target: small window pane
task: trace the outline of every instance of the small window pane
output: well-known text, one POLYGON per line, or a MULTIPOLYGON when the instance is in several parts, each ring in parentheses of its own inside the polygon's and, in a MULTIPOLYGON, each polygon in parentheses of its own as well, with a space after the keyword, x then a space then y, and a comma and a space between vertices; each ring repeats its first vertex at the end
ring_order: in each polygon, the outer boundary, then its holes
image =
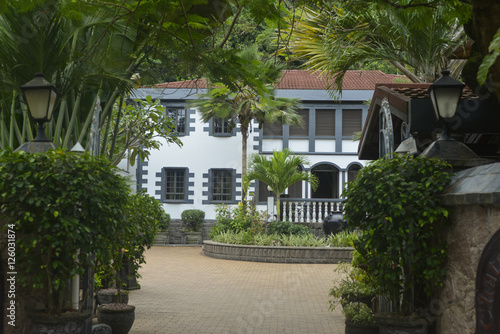
POLYGON ((316 136, 335 136, 335 110, 322 109, 318 109, 316 112, 316 136))
POLYGON ((303 122, 303 126, 302 127, 298 126, 290 126, 289 133, 290 136, 299 137, 297 136, 304 137, 305 137, 309 135, 309 110, 301 110, 297 112, 302 118, 303 122))
POLYGON ((185 175, 186 171, 183 169, 165 169, 165 200, 185 200, 185 175))
POLYGON ((351 182, 355 180, 356 179, 359 172, 361 168, 361 166, 357 165, 351 165, 353 166, 349 167, 348 174, 348 182, 351 182))
POLYGON ((271 124, 264 124, 263 127, 263 136, 282 136, 283 134, 283 127, 281 123, 275 123, 271 124))
POLYGON ((267 187, 268 187, 267 184, 262 181, 259 180, 258 183, 258 201, 261 202, 267 202, 267 198, 270 196, 270 192, 267 187))
POLYGON ((352 137, 354 133, 362 130, 362 110, 343 110, 342 119, 342 130, 343 132, 341 136, 352 137))
POLYGON ((221 118, 214 118, 213 121, 213 133, 216 134, 226 134, 230 133, 229 128, 229 121, 221 118))
POLYGON ((168 117, 172 118, 174 121, 176 125, 176 129, 179 134, 185 134, 186 130, 186 110, 181 108, 169 108, 168 107, 167 112, 168 117))
POLYGON ((214 170, 212 173, 212 201, 232 201, 232 175, 231 171, 225 170, 214 170))

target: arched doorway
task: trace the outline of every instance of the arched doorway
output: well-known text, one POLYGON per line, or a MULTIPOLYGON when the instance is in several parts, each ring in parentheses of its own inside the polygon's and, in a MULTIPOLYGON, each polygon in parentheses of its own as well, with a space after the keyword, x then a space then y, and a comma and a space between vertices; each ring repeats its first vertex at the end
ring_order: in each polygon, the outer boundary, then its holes
POLYGON ((358 174, 362 167, 362 166, 358 164, 354 164, 348 167, 348 182, 350 182, 354 181, 357 177, 358 174))
POLYGON ((476 334, 487 334, 499 333, 500 329, 500 298, 500 229, 493 236, 485 247, 481 256, 477 272, 476 283, 476 294, 475 298, 476 304, 476 334))
POLYGON ((339 198, 339 170, 335 167, 331 165, 327 164, 321 164, 314 167, 311 171, 312 174, 316 175, 319 181, 317 189, 314 191, 312 191, 311 198, 335 199, 339 198))

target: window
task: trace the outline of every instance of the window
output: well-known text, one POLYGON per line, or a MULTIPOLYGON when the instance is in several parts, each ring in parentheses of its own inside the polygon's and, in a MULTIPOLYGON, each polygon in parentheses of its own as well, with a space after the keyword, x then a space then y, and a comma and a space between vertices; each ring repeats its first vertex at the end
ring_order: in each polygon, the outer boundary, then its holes
POLYGON ((216 117, 214 117, 212 127, 213 125, 213 134, 216 135, 227 134, 231 134, 231 132, 229 129, 229 121, 222 118, 216 117))
POLYGON ((186 199, 186 169, 165 168, 165 201, 182 201, 186 199))
POLYGON ((187 134, 186 133, 186 110, 181 108, 167 108, 167 116, 171 118, 175 121, 176 127, 177 132, 181 135, 187 134))
POLYGON ((324 109, 317 109, 316 112, 316 123, 315 127, 316 131, 316 136, 335 136, 335 110, 331 109, 332 110, 324 109))
POLYGON ((212 170, 211 189, 211 201, 216 202, 225 202, 232 201, 233 197, 233 179, 232 170, 224 170, 212 170))
POLYGON ((361 166, 356 164, 351 166, 350 166, 348 170, 348 182, 354 181, 356 179, 359 172, 361 168, 361 166))
POLYGON ((344 108, 342 116, 342 136, 347 137, 352 137, 354 133, 362 130, 362 110, 345 110, 344 108))
POLYGON ((309 110, 301 110, 297 112, 301 117, 303 121, 303 126, 290 126, 289 131, 289 135, 295 137, 305 137, 309 135, 309 110))
POLYGON ((281 123, 274 123, 270 124, 264 123, 263 128, 263 136, 270 136, 268 137, 276 136, 280 136, 280 138, 283 134, 283 128, 281 123))
POLYGON ((258 183, 258 202, 267 202, 267 198, 270 196, 270 192, 268 189, 268 188, 267 184, 262 181, 259 180, 258 183))

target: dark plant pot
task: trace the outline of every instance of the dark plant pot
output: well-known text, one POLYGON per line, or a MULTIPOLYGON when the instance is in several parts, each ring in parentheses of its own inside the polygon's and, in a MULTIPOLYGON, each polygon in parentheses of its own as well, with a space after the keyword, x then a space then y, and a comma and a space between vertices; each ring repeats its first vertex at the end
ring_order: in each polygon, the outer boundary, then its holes
POLYGON ((140 288, 137 282, 136 275, 136 274, 132 260, 129 260, 124 263, 123 267, 120 272, 120 280, 123 285, 123 289, 128 290, 133 290, 140 289, 140 288))
POLYGON ((356 324, 349 322, 346 319, 345 326, 345 334, 379 334, 379 327, 378 325, 374 325, 356 324))
MULTIPOLYGON (((118 303, 118 296, 117 289, 106 289, 98 291, 97 296, 97 300, 99 305, 109 304, 112 303, 118 303)), ((121 291, 121 297, 122 295, 121 303, 127 304, 129 299, 128 293, 124 291, 121 291)))
POLYGON ((33 313, 29 315, 31 321, 33 326, 33 333, 38 334, 80 334, 85 323, 90 317, 90 312, 68 312, 60 315, 49 315, 38 313, 33 313))
POLYGON ((199 244, 199 240, 200 238, 201 232, 185 232, 186 238, 186 244, 199 244))
POLYGON ((380 334, 427 334, 429 331, 429 326, 428 322, 424 319, 419 317, 409 316, 404 316, 400 314, 390 313, 379 313, 374 315, 375 322, 379 325, 380 329, 380 334))
POLYGON ((134 322, 135 318, 135 306, 125 304, 113 303, 111 304, 102 305, 98 307, 98 322, 105 324, 111 327, 113 334, 127 334, 130 330, 134 322))

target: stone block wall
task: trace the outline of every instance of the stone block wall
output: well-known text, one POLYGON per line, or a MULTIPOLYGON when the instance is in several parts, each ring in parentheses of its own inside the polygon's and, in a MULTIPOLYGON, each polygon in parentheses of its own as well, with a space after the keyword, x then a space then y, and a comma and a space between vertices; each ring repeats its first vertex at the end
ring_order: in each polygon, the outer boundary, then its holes
POLYGON ((447 234, 447 239, 449 247, 449 256, 447 266, 447 276, 439 300, 434 305, 435 310, 430 310, 430 314, 434 313, 437 317, 436 326, 438 333, 455 334, 471 334, 476 333, 476 311, 475 307, 476 279, 479 261, 484 248, 493 235, 500 229, 500 207, 492 205, 472 205, 470 206, 458 206, 450 208, 451 225, 447 234))
MULTIPOLYGON (((182 220, 171 220, 168 232, 168 244, 186 244, 185 238, 184 227, 182 220)), ((202 225, 201 244, 205 240, 211 239, 209 237, 210 229, 216 224, 216 220, 205 220, 202 225)))
POLYGON ((450 223, 446 234, 449 250, 449 256, 446 266, 447 276, 444 282, 444 286, 437 300, 433 301, 428 312, 431 320, 436 320, 436 332, 444 334, 469 334, 498 333, 500 329, 497 321, 500 296, 496 293, 482 297, 486 299, 482 308, 476 304, 478 288, 477 281, 496 291, 500 291, 500 269, 498 265, 500 258, 500 247, 489 249, 487 253, 494 261, 481 263, 485 248, 493 237, 496 242, 500 228, 500 163, 494 163, 461 171, 453 177, 453 183, 443 192, 443 202, 448 208, 450 212, 450 223), (487 322, 487 326, 476 332, 476 313, 479 309, 482 320, 487 322), (482 273, 478 271, 480 267, 488 270, 482 273))

